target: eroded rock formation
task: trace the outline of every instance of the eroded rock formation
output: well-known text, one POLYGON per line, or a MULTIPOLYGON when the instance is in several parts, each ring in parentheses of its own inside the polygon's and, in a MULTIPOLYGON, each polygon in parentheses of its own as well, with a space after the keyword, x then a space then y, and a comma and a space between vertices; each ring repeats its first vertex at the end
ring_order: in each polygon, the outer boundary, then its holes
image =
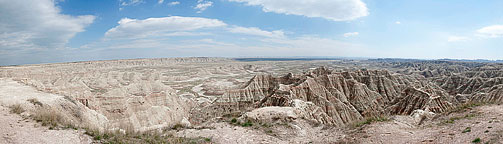
POLYGON ((241 111, 246 111, 254 108, 274 106, 289 107, 295 107, 297 112, 302 113, 303 117, 320 123, 334 125, 343 125, 363 119, 365 117, 372 117, 387 114, 402 114, 407 115, 418 109, 436 112, 441 112, 452 107, 457 101, 443 90, 428 81, 423 77, 418 77, 393 74, 385 70, 361 70, 346 72, 335 72, 322 67, 302 74, 296 75, 291 74, 281 77, 275 77, 268 75, 260 75, 256 76, 246 83, 243 88, 229 91, 222 97, 215 102, 218 108, 214 108, 216 113, 222 113, 236 112, 231 107, 236 108, 241 111), (229 107, 230 111, 217 111, 223 107, 229 107))

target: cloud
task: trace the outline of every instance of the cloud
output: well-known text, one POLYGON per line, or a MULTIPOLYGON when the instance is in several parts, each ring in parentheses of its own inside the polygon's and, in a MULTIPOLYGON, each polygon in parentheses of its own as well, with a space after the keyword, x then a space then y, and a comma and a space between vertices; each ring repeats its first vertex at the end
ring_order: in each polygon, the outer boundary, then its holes
POLYGON ((400 21, 396 21, 395 24, 401 24, 401 22, 400 21))
POLYGON ((198 3, 194 8, 194 9, 198 10, 197 13, 200 13, 206 10, 207 8, 212 6, 213 4, 213 2, 211 1, 198 0, 197 4, 198 3))
POLYGON ((111 59, 144 57, 195 56, 280 56, 330 56, 375 54, 371 51, 366 49, 361 45, 325 38, 314 36, 289 37, 280 30, 263 30, 257 27, 230 26, 219 20, 196 17, 187 17, 171 16, 173 17, 155 18, 149 18, 141 20, 125 18, 119 21, 119 25, 109 30, 102 41, 92 43, 81 47, 81 49, 89 50, 90 55, 107 55, 101 57, 111 59))
MULTIPOLYGON (((121 6, 137 5, 145 2, 142 0, 119 0, 121 6)), ((160 4, 161 3, 163 2, 160 2, 164 0, 159 0, 160 4)))
POLYGON ((277 38, 284 37, 284 32, 282 31, 277 30, 275 31, 265 31, 255 27, 248 27, 250 28, 236 26, 229 29, 230 32, 234 33, 238 33, 252 35, 268 37, 273 37, 277 38))
POLYGON ((448 42, 453 42, 466 41, 470 40, 470 38, 461 36, 449 36, 448 38, 448 42))
POLYGON ((84 31, 86 27, 94 21, 95 16, 90 15, 74 16, 61 14, 61 10, 55 5, 55 1, 51 0, 31 0, 9 1, 2 0, 0 3, 0 50, 7 50, 11 54, 22 51, 32 53, 39 51, 59 49, 63 49, 70 39, 80 32, 84 31))
POLYGON ((158 0, 158 4, 162 4, 164 1, 165 0, 158 0))
POLYGON ((178 1, 174 1, 167 4, 171 6, 172 6, 180 4, 180 2, 178 1))
POLYGON ((309 17, 317 17, 335 21, 347 21, 356 19, 362 17, 367 16, 369 13, 365 3, 360 0, 307 0, 309 1, 301 0, 230 0, 228 1, 246 3, 247 5, 256 6, 260 6, 264 12, 271 12, 290 15, 299 15, 309 17))
POLYGON ((503 25, 494 25, 490 26, 484 27, 476 31, 476 35, 482 37, 487 37, 491 38, 502 37, 503 35, 503 25))
POLYGON ((357 32, 351 32, 347 33, 344 33, 343 36, 346 37, 350 37, 359 35, 359 33, 357 32))
POLYGON ((121 19, 118 23, 119 25, 109 30, 105 34, 105 38, 140 38, 152 36, 157 36, 162 35, 167 33, 185 31, 190 31, 198 29, 218 27, 226 26, 227 24, 219 20, 213 19, 195 17, 191 17, 169 16, 171 17, 154 18, 150 18, 142 20, 133 19, 125 18, 121 19))

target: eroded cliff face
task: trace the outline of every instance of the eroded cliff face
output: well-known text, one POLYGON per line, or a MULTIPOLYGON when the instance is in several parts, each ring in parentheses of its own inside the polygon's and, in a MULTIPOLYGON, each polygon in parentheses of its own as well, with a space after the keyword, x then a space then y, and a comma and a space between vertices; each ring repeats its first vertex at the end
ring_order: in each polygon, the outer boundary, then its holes
POLYGON ((442 88, 446 90, 450 95, 455 95, 457 99, 463 102, 484 102, 488 103, 497 102, 501 102, 501 97, 503 93, 501 90, 503 83, 503 65, 499 64, 489 64, 484 66, 472 69, 468 71, 449 76, 445 76, 432 78, 432 80, 436 83, 442 88))
POLYGON ((346 72, 335 72, 322 67, 302 74, 296 75, 291 74, 281 77, 273 77, 269 75, 260 75, 253 77, 242 89, 231 90, 224 94, 222 98, 217 100, 214 109, 214 113, 227 113, 236 112, 231 107, 237 108, 241 111, 247 111, 254 108, 274 106, 289 107, 295 107, 297 111, 303 111, 301 116, 323 124, 338 125, 343 125, 357 121, 367 117, 372 117, 387 114, 402 114, 407 115, 418 109, 436 112, 441 112, 452 107, 457 101, 437 86, 427 81, 424 77, 416 76, 408 76, 397 74, 392 74, 385 70, 361 70, 346 72), (229 107, 230 111, 218 111, 223 107, 229 107), (307 102, 312 105, 300 106, 302 104, 298 101, 307 102))
MULTIPOLYGON (((191 80, 192 77, 181 75, 174 75, 162 74, 172 69, 166 70, 158 67, 165 66, 175 67, 180 63, 211 63, 219 61, 226 61, 229 59, 207 58, 171 58, 151 60, 147 59, 102 61, 40 65, 34 65, 22 67, 14 67, 0 71, 2 77, 9 77, 21 83, 35 88, 40 91, 64 96, 67 100, 72 102, 80 108, 85 109, 79 111, 92 111, 88 114, 82 114, 82 119, 89 119, 86 115, 94 115, 102 119, 98 120, 91 119, 86 122, 76 122, 75 125, 80 125, 90 123, 94 126, 103 129, 118 129, 134 131, 144 131, 169 127, 179 124, 186 125, 191 125, 188 120, 190 116, 189 111, 198 104, 197 102, 179 95, 176 90, 165 84, 165 82, 191 80)), ((216 73, 224 73, 225 71, 217 69, 211 70, 192 70, 191 72, 199 75, 202 74, 208 75, 216 73)))
POLYGON ((132 129, 142 131, 174 126, 175 124, 190 125, 197 125, 216 120, 223 116, 239 117, 253 111, 258 115, 247 116, 253 119, 266 117, 262 112, 311 121, 315 123, 342 126, 369 117, 384 115, 408 115, 417 110, 438 113, 464 102, 502 102, 503 88, 503 65, 497 64, 466 63, 438 61, 414 62, 333 61, 313 62, 261 62, 247 63, 215 58, 174 58, 170 59, 149 59, 105 61, 4 67, 0 68, 0 77, 11 79, 34 88, 39 91, 64 96, 64 100, 70 102, 78 108, 88 112, 89 121, 94 121, 104 128, 113 129, 132 129), (312 69, 321 66, 331 66, 334 70, 323 68, 312 69), (270 107, 281 108, 281 112, 276 112, 270 107), (380 70, 365 70, 365 68, 380 70))

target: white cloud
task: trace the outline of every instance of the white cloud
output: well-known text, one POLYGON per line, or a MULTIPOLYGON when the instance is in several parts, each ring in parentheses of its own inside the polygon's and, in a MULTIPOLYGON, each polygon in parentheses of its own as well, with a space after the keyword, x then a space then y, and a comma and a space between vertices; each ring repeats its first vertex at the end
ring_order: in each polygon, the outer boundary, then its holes
MULTIPOLYGON (((68 41, 78 33, 83 32, 85 27, 94 21, 95 17, 91 15, 75 16, 61 14, 61 10, 55 5, 55 1, 51 0, 20 0, 12 1, 0 0, 0 50, 7 50, 12 53, 16 51, 41 50, 58 49, 64 48, 68 41)), ((35 51, 29 51, 33 53, 35 51)))
MULTIPOLYGON (((144 2, 143 0, 119 0, 121 6, 122 6, 137 5, 144 2)), ((160 3, 162 3, 161 1, 160 3)))
POLYGON ((357 32, 351 32, 347 33, 344 33, 343 36, 346 37, 350 37, 359 35, 359 33, 357 32))
POLYGON ((344 21, 353 20, 362 17, 367 16, 369 13, 365 3, 360 0, 229 0, 229 1, 246 3, 248 5, 257 6, 261 6, 264 12, 273 12, 282 14, 293 15, 299 15, 309 17, 318 17, 327 19, 335 21, 344 21))
POLYGON ((315 36, 287 37, 283 31, 277 30, 269 31, 254 27, 229 26, 223 22, 215 19, 211 19, 194 17, 168 17, 164 18, 150 18, 142 20, 129 19, 125 18, 119 21, 119 26, 111 29, 107 32, 104 40, 83 46, 80 48, 103 54, 115 59, 120 58, 142 57, 193 56, 301 56, 332 56, 373 54, 373 52, 364 48, 360 45, 332 39, 322 38, 315 36), (132 49, 143 49, 136 53, 131 53, 132 49))
POLYGON ((448 42, 453 42, 466 41, 470 40, 470 38, 461 36, 449 36, 448 38, 448 42))
POLYGON ((277 38, 284 37, 284 32, 282 31, 277 30, 275 31, 265 31, 255 27, 248 27, 250 28, 236 26, 229 29, 229 31, 233 33, 238 33, 252 35, 268 37, 273 37, 277 38))
POLYGON ((213 4, 213 2, 211 1, 198 0, 197 4, 198 3, 194 8, 194 9, 198 10, 197 13, 200 13, 206 10, 207 8, 212 6, 213 4))
POLYGON ((396 21, 395 24, 401 24, 401 22, 400 21, 396 21))
POLYGON ((158 4, 162 4, 164 1, 165 0, 158 0, 158 4))
POLYGON ((172 6, 180 4, 180 2, 178 1, 174 1, 167 4, 171 6, 172 6))
POLYGON ((494 38, 497 37, 502 37, 503 35, 503 25, 494 25, 490 26, 484 27, 476 31, 477 32, 476 34, 477 36, 486 37, 494 38))
POLYGON ((167 33, 184 31, 188 31, 205 28, 219 27, 226 26, 226 24, 220 20, 204 18, 195 17, 191 17, 169 16, 171 17, 154 18, 150 18, 142 20, 133 19, 125 18, 121 19, 118 23, 119 25, 109 30, 105 34, 106 38, 140 38, 144 37, 162 35, 167 33))

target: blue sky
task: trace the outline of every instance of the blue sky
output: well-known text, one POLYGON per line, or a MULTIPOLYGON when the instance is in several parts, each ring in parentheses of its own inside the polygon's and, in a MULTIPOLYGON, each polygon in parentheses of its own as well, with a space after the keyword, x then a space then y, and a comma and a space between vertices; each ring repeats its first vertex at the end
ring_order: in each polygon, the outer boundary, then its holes
POLYGON ((503 37, 503 1, 497 0, 423 0, 419 1, 403 0, 312 0, 308 1, 274 0, 98 0, 26 0, 20 1, 0 0, 0 65, 26 64, 94 60, 144 58, 202 56, 219 57, 321 56, 413 58, 430 59, 450 58, 465 59, 503 59, 503 37))

